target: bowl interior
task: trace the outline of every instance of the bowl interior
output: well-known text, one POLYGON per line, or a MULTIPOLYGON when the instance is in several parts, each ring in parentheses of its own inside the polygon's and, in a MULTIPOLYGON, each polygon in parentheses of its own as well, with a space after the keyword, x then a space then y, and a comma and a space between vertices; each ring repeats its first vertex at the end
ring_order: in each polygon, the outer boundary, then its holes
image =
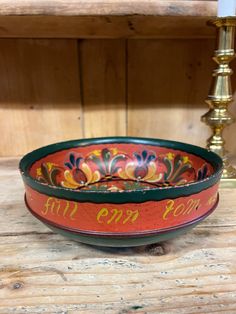
POLYGON ((106 191, 115 192, 120 191, 150 189, 159 187, 183 185, 201 180, 210 176, 215 172, 212 166, 209 162, 197 155, 180 150, 161 146, 132 143, 105 143, 101 144, 92 144, 60 150, 50 154, 34 162, 30 168, 29 173, 31 177, 47 185, 62 187, 75 190, 106 191))

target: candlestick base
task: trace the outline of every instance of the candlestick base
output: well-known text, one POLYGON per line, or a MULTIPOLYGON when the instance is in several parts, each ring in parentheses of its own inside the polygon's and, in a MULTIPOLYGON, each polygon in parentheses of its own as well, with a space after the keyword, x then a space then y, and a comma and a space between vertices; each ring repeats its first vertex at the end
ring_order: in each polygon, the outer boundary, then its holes
POLYGON ((223 175, 222 173, 222 178, 223 180, 228 179, 235 179, 236 181, 236 169, 232 166, 227 158, 223 158, 224 166, 223 175))

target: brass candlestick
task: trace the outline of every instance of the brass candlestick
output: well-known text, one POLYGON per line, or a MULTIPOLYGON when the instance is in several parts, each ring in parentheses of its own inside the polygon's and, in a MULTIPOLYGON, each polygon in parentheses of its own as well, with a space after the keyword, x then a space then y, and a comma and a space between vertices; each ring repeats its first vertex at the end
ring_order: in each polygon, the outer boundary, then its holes
POLYGON ((202 116, 201 120, 211 127, 213 134, 207 141, 207 148, 221 156, 224 162, 224 169, 222 177, 224 179, 229 179, 236 178, 236 170, 230 163, 227 157, 228 153, 225 148, 225 142, 222 135, 224 128, 234 122, 234 119, 228 110, 228 105, 232 102, 233 98, 231 87, 231 75, 234 73, 228 64, 235 58, 234 45, 234 37, 236 22, 236 18, 230 17, 228 18, 216 18, 215 20, 209 21, 209 24, 217 27, 218 35, 218 46, 214 54, 213 60, 218 64, 218 68, 214 70, 212 76, 213 78, 211 87, 206 102, 210 108, 206 114, 202 116))

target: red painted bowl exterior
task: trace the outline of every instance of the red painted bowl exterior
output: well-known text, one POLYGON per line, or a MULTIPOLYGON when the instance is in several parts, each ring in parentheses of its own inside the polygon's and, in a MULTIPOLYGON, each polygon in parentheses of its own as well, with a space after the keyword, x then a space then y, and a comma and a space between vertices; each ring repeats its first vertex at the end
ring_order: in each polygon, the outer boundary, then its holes
POLYGON ((68 229, 85 233, 120 234, 145 234, 158 231, 160 232, 166 229, 175 228, 179 226, 198 219, 203 216, 212 209, 217 202, 217 198, 218 183, 212 187, 199 193, 189 196, 157 201, 149 201, 142 203, 131 203, 119 204, 105 203, 99 204, 88 202, 77 202, 45 195, 38 192, 27 186, 26 187, 26 200, 28 207, 40 217, 45 222, 60 226, 64 229, 68 229))
POLYGON ((91 236, 112 238, 119 237, 137 237, 165 233, 194 224, 204 218, 215 208, 218 201, 218 187, 222 169, 222 161, 216 154, 195 146, 171 141, 137 138, 110 138, 72 141, 47 146, 28 154, 21 160, 20 169, 25 185, 26 192, 25 201, 31 212, 42 221, 53 227, 70 232, 91 236), (89 183, 93 184, 92 190, 87 182, 88 173, 92 173, 89 183), (173 166, 171 170, 167 167, 172 161, 173 166), (107 158, 107 164, 99 164, 107 158), (111 181, 110 177, 114 177, 116 181, 111 181), (92 178, 96 178, 95 182, 91 182, 92 178), (200 177, 204 171, 205 177, 200 177), (125 179, 129 181, 128 185, 125 179))

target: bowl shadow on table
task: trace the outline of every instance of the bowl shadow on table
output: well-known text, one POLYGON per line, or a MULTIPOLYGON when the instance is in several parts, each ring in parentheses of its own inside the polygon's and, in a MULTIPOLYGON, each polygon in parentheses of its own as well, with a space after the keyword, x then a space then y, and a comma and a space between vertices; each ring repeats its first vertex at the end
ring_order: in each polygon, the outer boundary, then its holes
POLYGON ((83 246, 83 248, 88 248, 92 251, 115 256, 119 256, 123 255, 128 256, 142 255, 149 256, 165 256, 176 253, 181 254, 181 252, 192 250, 192 249, 201 247, 202 248, 206 247, 211 240, 210 236, 217 236, 217 232, 204 227, 202 229, 201 224, 199 226, 187 232, 172 239, 156 243, 146 245, 130 247, 110 247, 98 246, 80 243, 79 245, 83 246))
POLYGON ((174 240, 170 240, 152 244, 139 246, 129 247, 112 247, 98 246, 80 243, 83 247, 88 248, 91 250, 95 251, 99 251, 102 253, 116 255, 128 255, 126 256, 133 255, 151 255, 160 256, 168 254, 170 251, 171 246, 173 246, 175 240, 173 239, 174 240))

